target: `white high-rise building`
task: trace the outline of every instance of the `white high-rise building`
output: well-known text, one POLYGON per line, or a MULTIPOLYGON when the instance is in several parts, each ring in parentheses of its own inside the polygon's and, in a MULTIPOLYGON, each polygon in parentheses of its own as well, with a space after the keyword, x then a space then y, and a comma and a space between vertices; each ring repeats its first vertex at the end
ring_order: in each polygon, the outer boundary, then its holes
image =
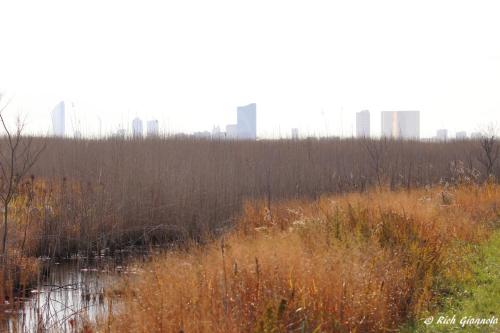
POLYGON ((370 137, 370 113, 367 109, 362 111, 356 113, 356 137, 361 138, 365 137, 368 138, 370 137))
POLYGON ((292 128, 291 131, 291 135, 293 140, 298 140, 299 138, 299 132, 298 128, 292 128))
POLYGON ((63 137, 65 136, 65 105, 64 101, 62 101, 56 105, 52 112, 52 122, 53 134, 54 136, 63 137))
POLYGON ((132 122, 132 134, 134 138, 139 138, 143 136, 143 123, 141 119, 139 118, 135 118, 132 122))
POLYGON ((436 139, 442 141, 446 141, 448 138, 448 130, 446 129, 439 129, 437 130, 436 139))
POLYGON ((230 124, 226 126, 226 138, 229 139, 236 139, 238 136, 238 132, 237 125, 235 124, 230 124))
POLYGON ((242 139, 255 140, 257 136, 256 135, 256 105, 257 104, 253 103, 245 106, 241 106, 237 108, 237 138, 242 139))
POLYGON ((467 139, 467 132, 465 131, 460 131, 456 133, 456 139, 458 140, 462 140, 467 139))
POLYGON ((420 111, 383 111, 381 114, 381 122, 382 136, 391 138, 400 139, 420 139, 420 111))
POLYGON ((147 136, 149 137, 153 137, 158 136, 159 132, 159 124, 158 120, 151 120, 147 122, 147 136))

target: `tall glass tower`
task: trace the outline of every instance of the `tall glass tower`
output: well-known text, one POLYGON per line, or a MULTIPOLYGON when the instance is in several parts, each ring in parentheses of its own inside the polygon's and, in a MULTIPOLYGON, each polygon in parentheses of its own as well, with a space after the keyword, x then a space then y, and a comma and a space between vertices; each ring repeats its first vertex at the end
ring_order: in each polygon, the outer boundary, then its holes
POLYGON ((65 133, 65 105, 64 101, 62 101, 56 105, 52 112, 52 121, 53 135, 56 136, 60 137, 64 137, 65 133))
POLYGON ((241 106, 237 108, 237 135, 238 139, 256 140, 256 133, 256 105, 257 104, 253 103, 245 106, 241 106))

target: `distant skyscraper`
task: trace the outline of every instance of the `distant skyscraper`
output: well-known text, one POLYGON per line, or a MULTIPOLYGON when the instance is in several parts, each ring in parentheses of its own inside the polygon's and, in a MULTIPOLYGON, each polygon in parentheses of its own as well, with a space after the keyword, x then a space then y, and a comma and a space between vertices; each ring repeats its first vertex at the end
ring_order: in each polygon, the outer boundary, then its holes
POLYGON ((132 122, 132 133, 134 138, 138 138, 143 136, 143 123, 141 119, 139 118, 135 118, 132 122))
POLYGON ((245 106, 241 106, 237 108, 237 139, 243 139, 256 140, 256 105, 257 104, 253 103, 245 106))
POLYGON ((65 105, 64 101, 62 101, 56 105, 52 112, 52 119, 53 135, 56 136, 60 137, 64 137, 65 133, 65 105))
POLYGON ((382 136, 387 137, 399 139, 420 139, 420 111, 383 111, 381 114, 381 122, 382 136))
POLYGON ((158 120, 151 120, 147 122, 147 136, 149 137, 153 137, 158 136, 159 132, 159 124, 158 120))
POLYGON ((231 139, 236 139, 238 134, 237 125, 235 124, 231 124, 226 126, 226 138, 231 139))
POLYGON ((292 128, 291 133, 293 141, 294 140, 298 140, 299 138, 299 132, 298 128, 292 128))
POLYGON ((361 138, 366 137, 370 137, 370 114, 368 110, 362 110, 364 111, 357 112, 356 115, 356 137, 361 138))
POLYGON ((484 135, 480 132, 472 132, 471 135, 471 139, 481 139, 483 136, 484 135))
POLYGON ((437 140, 446 141, 448 138, 448 130, 446 129, 441 129, 437 130, 436 138, 437 140))
POLYGON ((459 140, 467 139, 467 132, 465 131, 461 131, 456 133, 456 139, 459 140))

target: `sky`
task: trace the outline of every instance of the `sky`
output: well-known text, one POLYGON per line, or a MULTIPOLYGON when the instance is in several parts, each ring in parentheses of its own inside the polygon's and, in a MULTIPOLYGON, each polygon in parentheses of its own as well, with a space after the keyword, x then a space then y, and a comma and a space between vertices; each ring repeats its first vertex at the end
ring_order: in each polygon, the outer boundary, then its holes
POLYGON ((366 109, 371 111, 372 133, 380 134, 380 110, 421 110, 421 136, 432 137, 438 128, 448 128, 451 135, 457 131, 476 131, 500 122, 500 5, 499 1, 425 0, 416 1, 360 0, 325 1, 313 0, 186 0, 148 1, 0 0, 0 91, 4 96, 1 104, 11 100, 5 115, 12 120, 19 114, 26 120, 28 132, 44 134, 51 131, 50 111, 60 100, 68 102, 67 128, 70 133, 76 129, 88 135, 108 134, 120 128, 130 129, 133 117, 159 120, 160 130, 168 133, 201 131, 236 122, 236 106, 257 102, 257 129, 259 137, 287 137, 292 127, 298 127, 301 135, 336 135, 351 136, 355 130, 355 112, 366 109))

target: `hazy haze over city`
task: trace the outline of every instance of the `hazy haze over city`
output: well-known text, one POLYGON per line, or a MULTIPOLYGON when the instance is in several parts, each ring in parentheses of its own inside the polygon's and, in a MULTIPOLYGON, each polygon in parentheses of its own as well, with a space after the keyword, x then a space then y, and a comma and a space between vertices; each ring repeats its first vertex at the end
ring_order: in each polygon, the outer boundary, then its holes
POLYGON ((50 111, 62 99, 74 106, 69 132, 77 128, 86 134, 96 134, 98 123, 102 123, 103 134, 114 132, 121 126, 129 129, 132 118, 158 119, 161 131, 184 132, 211 130, 213 125, 223 126, 236 122, 236 106, 257 102, 257 128, 259 137, 289 136, 291 128, 298 127, 301 134, 351 136, 355 131, 355 112, 370 109, 374 135, 380 134, 380 110, 421 110, 421 136, 434 136, 438 128, 446 128, 452 133, 459 131, 476 131, 500 120, 500 4, 495 1, 225 1, 48 1, 0 1, 0 91, 13 100, 8 112, 11 117, 19 112, 27 116, 29 132, 47 133, 51 130, 50 111))

